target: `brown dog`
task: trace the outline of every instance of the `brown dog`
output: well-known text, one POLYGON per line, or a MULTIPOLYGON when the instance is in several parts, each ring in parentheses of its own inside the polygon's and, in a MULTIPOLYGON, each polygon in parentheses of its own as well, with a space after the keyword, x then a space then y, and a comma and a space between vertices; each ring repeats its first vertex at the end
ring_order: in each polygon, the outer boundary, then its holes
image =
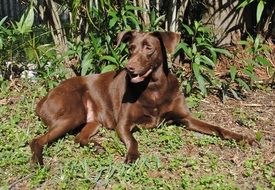
POLYGON ((33 155, 31 160, 43 166, 43 160, 42 156, 43 146, 53 141, 59 137, 83 124, 85 125, 79 134, 76 136, 75 141, 83 145, 87 145, 90 138, 98 132, 100 126, 104 126, 109 129, 115 129, 119 137, 126 147, 127 151, 125 163, 130 163, 135 161, 139 157, 138 144, 131 132, 136 125, 139 124, 146 128, 151 128, 158 125, 162 120, 179 124, 185 124, 187 129, 196 131, 207 134, 215 134, 225 139, 246 140, 251 144, 255 139, 251 139, 244 135, 238 134, 222 128, 203 122, 192 117, 186 105, 184 97, 179 88, 179 83, 176 78, 168 69, 166 51, 171 54, 181 38, 178 34, 171 32, 153 32, 151 33, 131 31, 119 33, 118 40, 118 45, 122 42, 128 42, 130 57, 125 69, 119 72, 111 72, 80 77, 74 77, 63 82, 58 86, 50 91, 38 104, 36 109, 36 113, 49 128, 49 132, 41 136, 34 139, 30 144, 33 155))

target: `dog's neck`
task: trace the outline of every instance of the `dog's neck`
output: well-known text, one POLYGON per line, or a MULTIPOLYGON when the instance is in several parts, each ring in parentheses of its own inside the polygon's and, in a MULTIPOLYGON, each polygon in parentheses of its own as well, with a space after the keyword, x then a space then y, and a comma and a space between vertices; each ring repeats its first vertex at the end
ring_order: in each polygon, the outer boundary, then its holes
POLYGON ((163 63, 157 67, 153 72, 151 75, 150 80, 148 85, 148 89, 155 90, 159 90, 163 88, 166 88, 167 82, 167 78, 168 80, 167 76, 169 71, 163 71, 165 70, 163 66, 163 64, 166 64, 164 63, 163 63))

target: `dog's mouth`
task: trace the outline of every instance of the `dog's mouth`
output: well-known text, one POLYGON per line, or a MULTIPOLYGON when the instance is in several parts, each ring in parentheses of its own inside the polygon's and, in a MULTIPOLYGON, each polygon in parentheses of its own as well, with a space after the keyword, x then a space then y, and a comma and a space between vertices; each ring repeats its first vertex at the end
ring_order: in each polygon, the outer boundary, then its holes
POLYGON ((131 82, 134 83, 138 83, 144 81, 144 79, 150 75, 152 71, 152 68, 150 68, 150 69, 145 72, 146 73, 139 74, 135 74, 128 72, 131 79, 131 82))

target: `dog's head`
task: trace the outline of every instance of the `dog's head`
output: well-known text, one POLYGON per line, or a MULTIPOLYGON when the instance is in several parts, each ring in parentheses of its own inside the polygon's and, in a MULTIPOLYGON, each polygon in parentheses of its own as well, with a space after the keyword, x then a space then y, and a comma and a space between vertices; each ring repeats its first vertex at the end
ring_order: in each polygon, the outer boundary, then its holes
POLYGON ((126 65, 126 68, 131 78, 131 82, 136 83, 142 82, 145 78, 149 76, 154 70, 164 63, 167 64, 167 57, 166 52, 172 54, 175 48, 180 40, 180 36, 178 33, 170 32, 144 32, 130 31, 121 32, 118 36, 117 42, 117 46, 122 42, 127 42, 130 55, 130 57, 126 65))

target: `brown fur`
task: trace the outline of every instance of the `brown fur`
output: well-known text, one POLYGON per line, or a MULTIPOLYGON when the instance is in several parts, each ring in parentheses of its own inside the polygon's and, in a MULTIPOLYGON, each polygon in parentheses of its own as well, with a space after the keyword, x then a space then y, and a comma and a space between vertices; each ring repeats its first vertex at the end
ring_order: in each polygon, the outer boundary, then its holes
POLYGON ((36 113, 49 128, 47 133, 34 139, 30 144, 33 155, 31 160, 43 166, 43 161, 42 154, 43 146, 55 140, 66 133, 84 124, 84 126, 80 133, 76 136, 75 141, 83 145, 87 145, 90 138, 97 133, 100 126, 115 130, 127 149, 126 159, 125 162, 130 163, 135 161, 139 157, 138 144, 131 132, 138 123, 147 128, 155 127, 163 121, 186 125, 186 128, 206 134, 215 134, 225 139, 246 140, 250 143, 255 141, 243 135, 232 132, 226 129, 215 126, 196 119, 192 117, 186 105, 184 97, 179 89, 179 84, 177 78, 168 70, 166 52, 172 53, 180 39, 178 34, 170 32, 158 32, 150 33, 131 31, 123 32, 118 36, 118 45, 121 41, 128 42, 130 56, 125 69, 119 72, 110 72, 102 74, 96 74, 88 76, 76 77, 66 80, 58 86, 50 91, 38 104, 36 109, 36 113))

